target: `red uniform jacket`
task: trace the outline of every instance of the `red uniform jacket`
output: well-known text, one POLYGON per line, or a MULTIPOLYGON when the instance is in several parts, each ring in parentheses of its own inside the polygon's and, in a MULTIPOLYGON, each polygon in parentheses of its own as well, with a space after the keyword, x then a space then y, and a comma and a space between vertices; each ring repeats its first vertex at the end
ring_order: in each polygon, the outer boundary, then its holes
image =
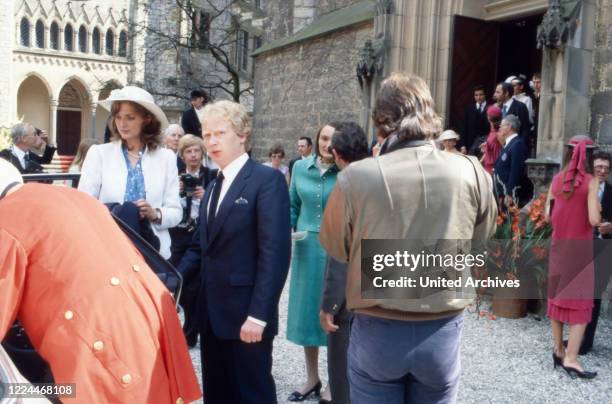
POLYGON ((21 321, 35 348, 50 365, 56 383, 76 383, 76 403, 178 403, 196 400, 201 394, 171 295, 115 223, 104 206, 93 198, 73 189, 36 184, 28 184, 0 201, 0 341, 4 336, 16 317, 21 321))

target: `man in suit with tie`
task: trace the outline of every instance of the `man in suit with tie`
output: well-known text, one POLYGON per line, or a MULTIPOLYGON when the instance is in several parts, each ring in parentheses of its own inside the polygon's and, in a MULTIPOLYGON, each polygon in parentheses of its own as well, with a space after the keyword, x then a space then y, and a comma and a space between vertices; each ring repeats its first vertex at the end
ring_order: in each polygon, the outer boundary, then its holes
POLYGON ((250 119, 245 108, 236 103, 224 100, 205 106, 202 124, 204 142, 208 153, 220 169, 216 179, 207 187, 199 217, 200 222, 190 246, 178 268, 187 280, 199 270, 202 277, 198 304, 205 403, 277 403, 275 385, 271 374, 272 364, 272 341, 278 330, 278 302, 288 273, 291 245, 288 186, 280 171, 259 164, 250 159, 247 154, 250 119))
POLYGON ((606 289, 610 278, 612 257, 612 218, 612 187, 607 181, 609 176, 612 157, 608 153, 602 152, 594 153, 593 160, 594 175, 598 178, 599 182, 598 199, 601 205, 601 225, 594 229, 594 253, 595 275, 594 307, 592 311, 592 318, 585 331, 581 345, 579 350, 579 354, 583 355, 589 352, 592 348, 601 308, 601 298, 603 293, 606 289))
POLYGON ((495 183, 498 197, 502 199, 502 203, 507 207, 512 203, 516 204, 521 208, 532 199, 533 185, 526 175, 526 167, 525 162, 528 157, 528 150, 524 139, 518 135, 521 125, 519 118, 514 115, 507 115, 501 122, 499 133, 504 142, 504 146, 494 166, 494 171, 495 183))
POLYGON ((49 164, 56 150, 57 149, 47 143, 48 136, 45 131, 34 128, 31 124, 23 122, 15 125, 11 128, 11 136, 13 144, 11 148, 0 151, 0 157, 9 161, 23 174, 39 173, 43 172, 42 164, 49 164), (39 149, 44 145, 44 153, 42 157, 30 151, 39 149))
POLYGON ((503 82, 497 85, 494 95, 494 99, 499 103, 502 110, 502 119, 509 115, 513 115, 519 118, 521 128, 519 134, 520 138, 527 144, 531 126, 529 118, 529 114, 525 104, 513 98, 514 90, 512 84, 503 82))
POLYGON ((475 102, 466 107, 464 115, 464 123, 461 142, 460 143, 461 148, 465 147, 465 153, 473 154, 474 146, 476 142, 476 152, 478 151, 477 147, 486 140, 490 127, 487 117, 486 111, 488 106, 487 105, 484 87, 485 86, 479 85, 474 88, 474 100, 475 102), (480 138, 483 141, 475 141, 480 138))
POLYGON ((303 136, 299 138, 297 145, 297 149, 299 156, 291 160, 289 164, 289 173, 291 177, 293 166, 296 162, 302 159, 309 157, 312 151, 312 142, 311 137, 303 136))
POLYGON ((200 124, 203 114, 203 107, 209 102, 209 98, 206 92, 198 90, 193 90, 190 94, 191 103, 192 107, 185 111, 183 113, 181 120, 181 125, 186 134, 192 134, 201 138, 202 137, 201 122, 200 124))

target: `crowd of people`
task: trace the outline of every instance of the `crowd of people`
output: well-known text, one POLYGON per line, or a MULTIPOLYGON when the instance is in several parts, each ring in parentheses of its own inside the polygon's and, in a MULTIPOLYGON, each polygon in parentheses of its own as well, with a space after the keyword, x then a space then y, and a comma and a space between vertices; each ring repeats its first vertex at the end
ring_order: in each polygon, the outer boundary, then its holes
MULTIPOLYGON (((278 301, 290 273, 286 339, 304 348, 306 379, 287 399, 295 403, 317 396, 320 403, 395 403, 454 402, 459 384, 459 352, 464 308, 472 302, 442 293, 413 299, 365 299, 362 295, 362 241, 367 240, 484 240, 494 235, 498 211, 524 207, 534 195, 524 164, 533 149, 538 103, 525 93, 526 78, 518 76, 496 85, 493 104, 488 103, 482 86, 474 88, 475 104, 466 110, 464 131, 444 130, 427 84, 417 76, 395 73, 382 82, 372 113, 377 139, 370 146, 363 130, 355 122, 335 121, 324 124, 313 139, 303 136, 297 140, 298 157, 283 165, 285 153, 280 145, 273 146, 264 165, 249 158, 251 119, 244 106, 228 100, 211 102, 205 91, 191 92, 192 107, 184 113, 180 124, 171 124, 148 91, 131 86, 116 90, 101 105, 110 111, 108 143, 82 142, 71 172, 81 172, 78 191, 38 184, 21 185, 20 173, 40 172, 55 151, 42 132, 23 122, 12 128, 13 147, 0 153, 0 205, 0 235, 0 284, 1 296, 0 338, 18 316, 35 347, 49 364, 56 382, 78 382, 91 402, 180 402, 198 399, 200 394, 187 349, 200 343, 205 403, 276 403, 277 397, 272 371, 273 341, 278 332, 278 301), (176 267, 185 280, 180 302, 186 316, 182 330, 170 295, 112 221, 110 212, 124 221, 176 267), (319 348, 327 346, 327 386, 323 386, 318 367, 319 348), (36 221, 21 220, 23 210, 32 210, 36 221), (36 307, 44 300, 49 312, 36 307), (43 158, 32 152, 45 149, 43 158)), ((552 181, 548 197, 549 217, 553 228, 548 308, 554 344, 553 363, 573 377, 594 378, 597 372, 584 370, 577 357, 592 347, 602 290, 588 286, 608 284, 609 270, 592 265, 594 255, 563 241, 594 241, 612 237, 612 189, 607 183, 611 158, 605 152, 593 155, 594 143, 587 137, 572 137, 562 170, 552 181), (563 344, 563 324, 570 324, 569 341, 563 344)))

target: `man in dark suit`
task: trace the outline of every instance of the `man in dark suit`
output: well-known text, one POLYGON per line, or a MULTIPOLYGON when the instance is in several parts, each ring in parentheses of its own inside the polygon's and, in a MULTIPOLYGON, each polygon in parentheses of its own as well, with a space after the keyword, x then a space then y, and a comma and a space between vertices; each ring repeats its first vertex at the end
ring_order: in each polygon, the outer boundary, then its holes
POLYGON ((507 207, 514 202, 520 207, 522 207, 531 200, 533 192, 533 185, 526 175, 526 167, 525 162, 528 157, 528 150, 524 139, 518 136, 521 126, 519 119, 514 115, 507 115, 502 121, 499 132, 505 144, 494 166, 494 171, 495 183, 498 197, 503 200, 499 201, 507 207))
POLYGON ((246 152, 250 125, 247 111, 237 103, 223 100, 204 107, 203 132, 205 146, 210 156, 220 169, 217 177, 207 189, 201 207, 198 226, 191 245, 178 267, 187 282, 199 270, 202 278, 198 305, 205 400, 207 404, 226 403, 276 403, 275 383, 272 377, 272 341, 278 330, 278 302, 288 273, 291 245, 289 203, 287 184, 281 172, 259 164, 249 158, 246 152))
MULTIPOLYGON (((336 404, 350 404, 349 389, 347 374, 347 352, 349 341, 350 322, 353 314, 347 310, 345 294, 348 263, 338 261, 329 256, 327 265, 321 302, 320 319, 321 326, 328 334, 328 344, 327 357, 329 380, 332 402, 336 404)), ((332 139, 331 148, 337 166, 340 170, 346 167, 352 162, 360 160, 369 156, 367 137, 361 127, 353 122, 342 122, 336 126, 332 139)))
POLYGON ((35 128, 30 124, 26 123, 18 123, 11 128, 11 136, 13 144, 11 148, 0 151, 0 157, 9 161, 23 174, 39 173, 43 172, 42 164, 49 164, 52 160, 56 148, 48 144, 48 135, 45 131, 35 128), (42 157, 30 151, 39 149, 44 146, 44 153, 42 157))
POLYGON ((289 166, 289 173, 291 176, 293 166, 296 162, 307 157, 311 155, 312 149, 312 142, 311 137, 303 136, 299 138, 297 145, 298 156, 290 161, 289 166))
POLYGON ((474 102, 465 108, 463 127, 463 130, 459 146, 462 148, 465 147, 465 152, 472 154, 473 147, 476 140, 480 138, 480 140, 476 142, 476 153, 478 150, 477 146, 478 146, 485 141, 490 129, 490 126, 487 117, 486 111, 488 106, 486 100, 484 86, 480 85, 474 87, 474 102))
POLYGON ((512 84, 502 82, 497 85, 494 95, 494 99, 499 103, 502 110, 502 119, 509 115, 513 115, 519 118, 521 128, 519 134, 520 138, 528 145, 529 136, 531 124, 529 118, 528 110, 525 104, 513 98, 513 92, 514 90, 512 84))
POLYGON ((608 153, 600 152, 593 155, 594 160, 593 164, 595 176, 598 178, 599 182, 598 198, 601 204, 601 225, 594 229, 594 254, 595 276, 594 305, 592 312, 592 318, 585 331, 579 352, 579 354, 583 355, 589 352, 592 348, 601 308, 601 298, 603 293, 607 287, 612 269, 610 264, 612 260, 612 187, 607 181, 610 171, 611 162, 612 158, 608 153))
POLYGON ((186 134, 192 134, 201 138, 202 137, 202 133, 200 121, 201 121, 203 108, 208 102, 209 98, 206 92, 198 90, 192 90, 190 96, 192 107, 182 113, 181 124, 186 134))

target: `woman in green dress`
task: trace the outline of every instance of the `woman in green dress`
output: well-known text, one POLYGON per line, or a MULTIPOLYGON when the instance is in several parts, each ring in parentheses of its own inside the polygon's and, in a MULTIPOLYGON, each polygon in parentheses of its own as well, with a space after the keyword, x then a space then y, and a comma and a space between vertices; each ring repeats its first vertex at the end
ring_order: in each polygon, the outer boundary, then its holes
MULTIPOLYGON (((291 226, 297 231, 305 231, 308 235, 303 239, 295 242, 292 261, 287 326, 287 339, 299 345, 304 346, 307 375, 307 379, 304 385, 289 396, 289 401, 302 401, 313 393, 320 394, 321 384, 318 372, 318 354, 320 346, 326 346, 326 335, 319 323, 319 305, 321 297, 326 261, 326 254, 319 242, 318 238, 322 216, 328 198, 335 185, 338 171, 329 148, 336 124, 331 123, 322 127, 317 134, 315 142, 315 154, 296 162, 293 168, 290 187, 291 209, 291 226)), ((330 396, 327 388, 323 394, 321 402, 328 401, 330 396)))

